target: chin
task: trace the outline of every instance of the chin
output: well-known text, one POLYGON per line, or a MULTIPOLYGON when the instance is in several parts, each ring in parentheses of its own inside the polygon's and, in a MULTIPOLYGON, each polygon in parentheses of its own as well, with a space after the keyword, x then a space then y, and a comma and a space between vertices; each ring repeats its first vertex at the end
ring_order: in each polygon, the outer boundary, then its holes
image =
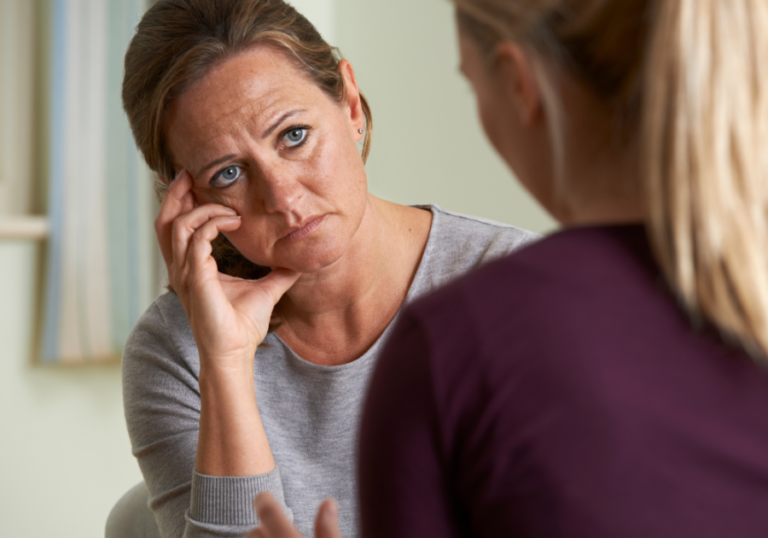
MULTIPOLYGON (((346 249, 341 245, 335 245, 319 244, 317 245, 310 245, 299 253, 288 256, 286 262, 290 264, 290 268, 301 273, 312 273, 320 271, 331 266, 341 259, 346 249)), ((289 265, 283 265, 285 268, 289 265)))
POLYGON ((258 255, 244 255, 255 264, 268 267, 279 267, 293 270, 302 273, 314 273, 334 264, 342 257, 346 249, 345 245, 335 244, 328 244, 328 242, 302 242, 283 248, 279 248, 270 256, 266 257, 258 255))

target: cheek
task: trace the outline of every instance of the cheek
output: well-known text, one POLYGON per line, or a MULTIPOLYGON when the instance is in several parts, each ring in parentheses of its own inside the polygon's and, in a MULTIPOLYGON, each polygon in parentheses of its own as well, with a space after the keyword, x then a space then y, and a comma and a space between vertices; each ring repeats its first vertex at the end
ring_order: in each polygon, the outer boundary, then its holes
POLYGON ((355 141, 346 137, 336 135, 327 137, 326 142, 319 147, 310 167, 315 178, 313 190, 315 194, 329 202, 333 203, 339 209, 348 212, 361 203, 361 199, 367 195, 367 185, 364 167, 355 141))
POLYGON ((228 189, 219 191, 215 190, 206 190, 195 195, 199 204, 218 204, 235 210, 241 218, 241 225, 237 230, 224 234, 232 245, 247 258, 256 264, 267 264, 270 247, 269 239, 275 234, 270 227, 269 219, 259 212, 253 210, 247 187, 240 188, 236 185, 228 189))
POLYGON ((483 129, 488 139, 497 152, 501 153, 502 141, 500 119, 499 111, 487 101, 483 101, 478 96, 478 111, 483 129))
POLYGON ((485 135, 497 151, 500 151, 501 137, 501 123, 503 120, 501 112, 499 109, 497 99, 492 95, 486 82, 482 78, 475 73, 470 77, 470 81, 475 97, 476 107, 485 135))
POLYGON ((235 206, 239 198, 241 198, 237 192, 237 186, 233 186, 232 188, 223 190, 209 189, 193 189, 196 201, 198 205, 213 204, 222 205, 237 210, 235 206))
POLYGON ((265 219, 257 217, 246 217, 242 217, 242 224, 236 231, 225 234, 227 238, 238 251, 249 260, 259 265, 270 265, 270 255, 274 238, 269 232, 265 219))
POLYGON ((226 189, 205 189, 195 193, 198 204, 215 204, 227 207, 236 211, 241 217, 245 218, 252 219, 263 212, 263 203, 261 195, 253 185, 253 179, 249 178, 245 179, 226 189))

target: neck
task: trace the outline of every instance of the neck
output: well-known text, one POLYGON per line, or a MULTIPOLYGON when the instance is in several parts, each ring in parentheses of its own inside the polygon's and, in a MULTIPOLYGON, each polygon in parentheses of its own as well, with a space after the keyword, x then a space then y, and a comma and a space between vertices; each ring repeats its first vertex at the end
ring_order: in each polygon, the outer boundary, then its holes
POLYGON ((645 221, 645 194, 639 170, 636 146, 633 142, 621 140, 622 136, 617 130, 613 116, 606 111, 603 103, 579 83, 566 77, 559 79, 564 110, 569 112, 562 117, 563 154, 559 172, 551 183, 552 187, 549 198, 552 207, 547 208, 563 226, 606 225, 645 221))
POLYGON ((563 226, 609 225, 641 222, 645 221, 644 193, 639 183, 635 167, 602 162, 600 167, 591 167, 578 175, 568 174, 572 179, 566 179, 564 191, 558 205, 559 211, 556 216, 563 226))
POLYGON ((282 299, 276 311, 281 323, 276 332, 294 351, 308 361, 328 365, 348 362, 358 357, 374 343, 386 328, 404 300, 420 260, 429 226, 425 230, 414 219, 432 218, 427 212, 390 203, 369 195, 365 213, 359 228, 343 256, 331 265, 313 273, 304 274, 282 299))
POLYGON ((645 198, 636 157, 633 149, 621 148, 607 135, 595 135, 595 133, 608 133, 607 129, 598 127, 592 122, 574 122, 574 129, 566 140, 564 164, 560 177, 555 183, 555 207, 552 212, 556 219, 566 226, 603 225, 642 222, 645 218, 645 198))

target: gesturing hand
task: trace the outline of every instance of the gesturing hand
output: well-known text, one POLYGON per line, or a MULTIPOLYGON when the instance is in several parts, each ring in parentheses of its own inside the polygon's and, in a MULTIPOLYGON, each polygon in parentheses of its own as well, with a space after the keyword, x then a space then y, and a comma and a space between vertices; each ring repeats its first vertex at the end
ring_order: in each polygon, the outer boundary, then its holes
MULTIPOLYGON (((303 538, 300 532, 290 523, 277 502, 269 493, 262 493, 256 499, 254 503, 257 514, 262 525, 249 533, 245 538, 303 538)), ((327 498, 321 505, 318 511, 315 522, 315 538, 341 538, 338 523, 337 507, 335 501, 327 498)))
POLYGON ((266 336, 273 308, 280 298, 298 279, 299 273, 286 269, 276 268, 267 276, 256 281, 244 280, 219 273, 212 252, 211 242, 222 232, 235 231, 242 222, 233 209, 217 204, 208 204, 196 207, 192 187, 192 179, 188 172, 182 171, 171 184, 155 222, 155 229, 168 272, 169 281, 185 309, 200 353, 201 367, 226 370, 247 368, 255 355, 256 349, 266 336))

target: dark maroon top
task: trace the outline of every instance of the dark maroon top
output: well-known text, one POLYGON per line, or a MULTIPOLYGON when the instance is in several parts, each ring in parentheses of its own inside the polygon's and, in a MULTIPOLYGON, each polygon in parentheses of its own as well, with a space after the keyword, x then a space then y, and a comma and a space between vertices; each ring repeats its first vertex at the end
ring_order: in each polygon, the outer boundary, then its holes
POLYGON ((695 330, 665 288, 640 225, 569 229, 491 264, 408 307, 377 366, 364 412, 360 451, 360 489, 364 538, 476 536, 620 538, 768 538, 768 374, 743 353, 725 347, 713 331, 695 330))

